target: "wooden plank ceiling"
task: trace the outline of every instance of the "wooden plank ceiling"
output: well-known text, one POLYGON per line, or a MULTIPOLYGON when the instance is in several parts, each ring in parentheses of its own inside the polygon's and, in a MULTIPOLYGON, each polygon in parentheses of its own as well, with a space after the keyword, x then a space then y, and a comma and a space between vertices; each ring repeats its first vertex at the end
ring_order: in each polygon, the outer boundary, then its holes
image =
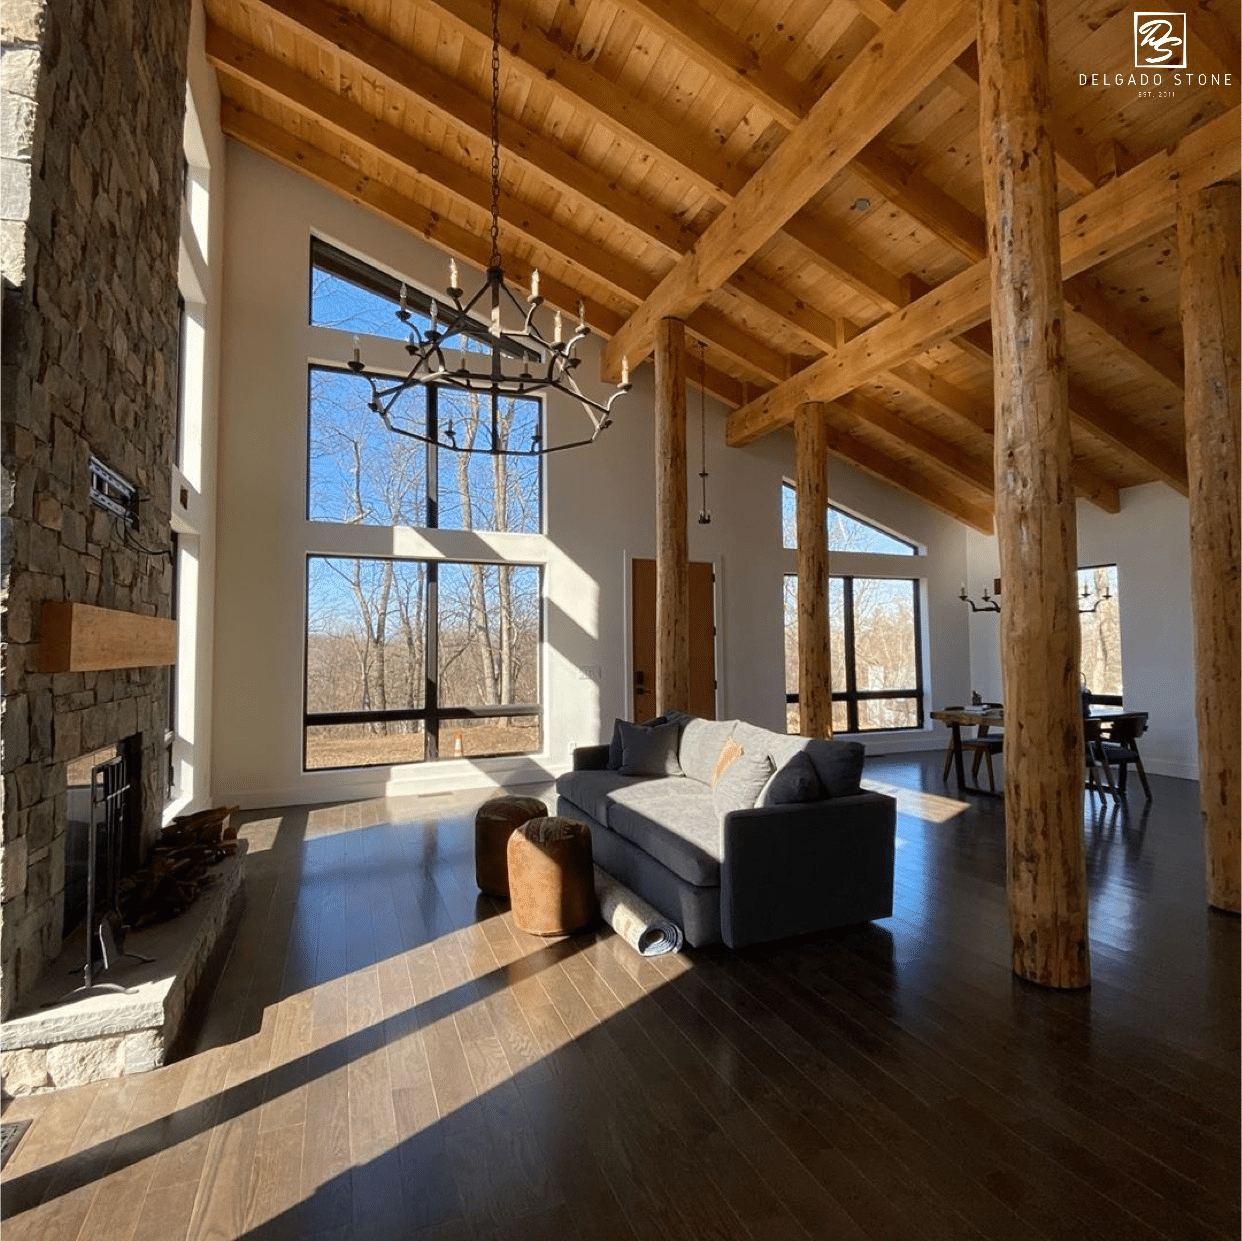
MULTIPOLYGON (((731 407, 728 442, 739 445, 788 425, 799 400, 831 400, 831 450, 976 528, 991 531, 993 413, 973 2, 957 0, 501 0, 501 247, 509 279, 522 286, 538 266, 546 299, 572 312, 582 296, 592 328, 609 338, 604 369, 615 380, 623 352, 633 367, 650 354, 655 321, 674 313, 706 347, 707 387, 731 407)), ((1049 16, 1076 484, 1084 498, 1116 512, 1119 489, 1157 479, 1185 493, 1182 350, 1173 223, 1177 189, 1239 175, 1239 6, 1231 0, 1200 0, 1189 10, 1188 73, 1162 72, 1162 88, 1115 84, 1135 71, 1132 10, 1108 0, 1050 0, 1049 16)), ((225 133, 482 266, 487 262, 490 70, 490 0, 208 0, 207 52, 219 75, 225 133)))

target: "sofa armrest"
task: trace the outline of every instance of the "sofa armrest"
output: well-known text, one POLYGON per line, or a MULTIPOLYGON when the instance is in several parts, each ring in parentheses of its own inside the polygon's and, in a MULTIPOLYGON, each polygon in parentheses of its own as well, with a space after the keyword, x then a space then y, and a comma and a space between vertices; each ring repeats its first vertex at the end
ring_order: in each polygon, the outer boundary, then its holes
POLYGON ((724 942, 733 947, 892 916, 896 807, 895 799, 880 793, 864 793, 811 803, 730 812, 724 818, 721 881, 721 919, 724 942))
POLYGON ((606 770, 610 748, 608 744, 574 748, 572 756, 572 769, 576 771, 587 770, 606 770))

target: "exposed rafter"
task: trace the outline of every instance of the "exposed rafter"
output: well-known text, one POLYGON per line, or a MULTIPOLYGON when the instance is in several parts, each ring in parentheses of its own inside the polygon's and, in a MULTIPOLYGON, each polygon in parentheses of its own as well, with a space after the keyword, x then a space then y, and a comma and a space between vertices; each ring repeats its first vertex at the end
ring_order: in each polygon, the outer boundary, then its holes
POLYGON ((650 354, 656 323, 663 317, 688 315, 780 228, 943 70, 974 37, 974 8, 964 0, 909 0, 900 13, 815 103, 802 123, 789 135, 634 315, 606 347, 601 364, 604 376, 619 375, 623 355, 635 364, 650 354))
MULTIPOLYGON (((832 400, 884 371, 983 321, 989 314, 988 264, 982 260, 848 342, 837 354, 823 359, 730 416, 728 442, 741 445, 789 421, 796 406, 806 400, 832 400)), ((1121 253, 1172 224, 1178 192, 1205 186, 1239 172, 1237 109, 1191 133, 1171 151, 1162 152, 1061 212, 1062 272, 1067 278, 1121 253)))

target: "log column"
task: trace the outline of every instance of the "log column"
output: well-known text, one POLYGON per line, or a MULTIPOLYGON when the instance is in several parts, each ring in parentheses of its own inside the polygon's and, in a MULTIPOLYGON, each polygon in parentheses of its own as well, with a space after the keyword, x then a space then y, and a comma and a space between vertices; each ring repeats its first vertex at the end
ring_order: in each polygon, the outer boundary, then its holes
POLYGON ((655 358, 656 569, 656 650, 655 691, 657 712, 689 709, 689 574, 685 366, 684 361, 685 332, 682 321, 668 318, 661 320, 656 335, 655 358))
POLYGON ((829 571, 827 530, 829 425, 825 405, 815 402, 802 405, 795 416, 797 569, 798 581, 798 630, 800 733, 807 736, 832 737, 832 718, 829 607, 829 571))
POLYGON ((1012 961, 1015 974, 1048 987, 1071 988, 1090 985, 1087 904, 1083 847, 1083 735, 1079 689, 1079 623, 1075 600, 1076 522, 1064 347, 1064 321, 1048 79, 1045 0, 979 0, 981 140, 991 271, 995 404, 995 516, 1004 593, 1000 623, 1005 715, 1005 798, 1012 961))
POLYGON ((1239 839, 1242 700, 1239 683, 1242 648, 1239 635, 1239 539, 1242 534, 1239 517, 1239 187, 1223 183, 1198 192, 1179 202, 1178 227, 1186 382, 1184 404, 1187 451, 1199 765, 1209 904, 1239 913, 1240 858, 1239 839))

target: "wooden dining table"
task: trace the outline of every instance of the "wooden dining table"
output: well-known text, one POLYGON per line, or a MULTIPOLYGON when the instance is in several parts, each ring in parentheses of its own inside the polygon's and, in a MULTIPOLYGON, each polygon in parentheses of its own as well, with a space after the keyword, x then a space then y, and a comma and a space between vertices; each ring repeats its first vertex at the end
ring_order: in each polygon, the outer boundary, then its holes
MULTIPOLYGON (((989 792, 976 785, 970 785, 966 783, 961 731, 963 727, 988 726, 989 730, 1004 727, 1004 707, 992 705, 945 708, 931 712, 931 719, 950 726, 952 738, 953 763, 958 790, 983 793, 989 792)), ((1091 708, 1086 719, 1104 724, 1118 719, 1133 718, 1147 719, 1147 712, 1130 711, 1117 707, 1101 706, 1091 708)))

